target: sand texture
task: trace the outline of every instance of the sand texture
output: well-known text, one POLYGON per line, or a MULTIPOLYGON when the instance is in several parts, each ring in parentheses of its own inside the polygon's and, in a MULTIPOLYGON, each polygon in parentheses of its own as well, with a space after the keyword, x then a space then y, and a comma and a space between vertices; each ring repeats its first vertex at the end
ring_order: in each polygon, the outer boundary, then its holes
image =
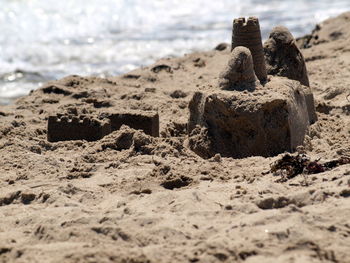
MULTIPOLYGON (((220 73, 226 68, 230 55, 230 46, 222 44, 216 50, 190 54, 180 58, 164 59, 148 67, 141 68, 119 77, 102 78, 71 76, 48 83, 12 105, 0 107, 0 262, 121 262, 125 263, 162 262, 350 262, 350 164, 340 165, 319 174, 301 174, 281 179, 281 175, 270 172, 270 165, 281 159, 283 153, 273 157, 256 156, 239 159, 225 158, 219 155, 204 160, 188 148, 187 124, 189 117, 188 105, 195 92, 207 93, 219 88, 220 73), (131 111, 159 113, 160 137, 152 136, 125 126, 95 141, 80 140, 52 142, 47 141, 48 117, 62 114, 98 116, 131 111)), ((350 12, 320 24, 310 35, 296 41, 305 59, 311 89, 314 95, 317 119, 309 128, 302 147, 298 151, 321 163, 350 155, 350 12)), ((203 133, 200 138, 204 148, 207 142, 203 133)), ((298 72, 304 72, 303 64, 298 72)))

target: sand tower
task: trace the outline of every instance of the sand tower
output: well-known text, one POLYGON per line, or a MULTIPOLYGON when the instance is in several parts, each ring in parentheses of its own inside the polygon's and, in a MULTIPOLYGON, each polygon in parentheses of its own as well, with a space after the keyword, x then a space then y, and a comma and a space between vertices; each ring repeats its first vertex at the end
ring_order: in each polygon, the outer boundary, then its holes
POLYGON ((254 65, 255 74, 262 83, 267 79, 267 74, 265 62, 262 42, 261 38, 261 34, 259 22, 258 18, 254 17, 249 17, 247 21, 243 18, 234 19, 233 24, 232 39, 232 43, 231 50, 238 46, 243 46, 248 48, 252 54, 254 65))

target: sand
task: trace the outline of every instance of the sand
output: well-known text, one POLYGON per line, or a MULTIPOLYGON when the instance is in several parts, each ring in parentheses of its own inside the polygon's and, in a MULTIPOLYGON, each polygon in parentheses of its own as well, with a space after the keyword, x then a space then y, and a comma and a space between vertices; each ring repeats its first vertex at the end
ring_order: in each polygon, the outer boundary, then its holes
MULTIPOLYGON (((186 124, 189 116, 188 103, 196 91, 207 91, 216 88, 220 73, 227 63, 230 49, 221 44, 219 50, 190 54, 180 58, 163 59, 153 65, 136 70, 122 76, 105 79, 73 76, 48 83, 42 88, 16 101, 12 106, 0 106, 0 262, 244 262, 350 262, 350 163, 318 174, 301 174, 285 181, 270 171, 270 166, 284 154, 267 158, 256 156, 241 159, 225 158, 218 155, 204 160, 186 147, 186 124), (89 142, 81 140, 72 141, 48 142, 46 133, 48 116, 59 113, 82 114, 96 114, 131 110, 159 111, 161 137, 153 137, 125 126, 100 140, 89 142)), ((326 21, 310 35, 297 40, 305 58, 311 87, 314 94, 318 121, 311 125, 304 142, 304 146, 299 149, 312 159, 323 162, 350 155, 350 12, 326 21)))

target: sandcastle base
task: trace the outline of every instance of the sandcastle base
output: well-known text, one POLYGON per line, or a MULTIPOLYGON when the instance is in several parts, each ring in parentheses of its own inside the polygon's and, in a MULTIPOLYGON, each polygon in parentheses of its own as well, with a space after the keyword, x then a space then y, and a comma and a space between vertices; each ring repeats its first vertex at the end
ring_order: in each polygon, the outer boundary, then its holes
POLYGON ((190 115, 188 126, 189 136, 189 147, 196 153, 204 158, 209 158, 218 153, 225 157, 242 158, 252 156, 262 156, 266 157, 273 156, 286 151, 293 152, 297 146, 302 144, 309 124, 316 120, 313 96, 309 87, 303 86, 297 81, 290 80, 285 78, 275 77, 263 87, 252 92, 226 91, 215 91, 207 93, 199 92, 195 93, 189 105, 190 115))

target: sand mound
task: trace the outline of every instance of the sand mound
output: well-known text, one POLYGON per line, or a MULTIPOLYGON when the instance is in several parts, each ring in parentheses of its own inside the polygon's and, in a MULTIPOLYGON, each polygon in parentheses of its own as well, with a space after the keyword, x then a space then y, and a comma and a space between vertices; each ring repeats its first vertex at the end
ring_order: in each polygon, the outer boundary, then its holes
POLYGON ((303 56, 296 44, 294 38, 287 28, 279 26, 274 28, 270 34, 269 39, 265 42, 264 47, 265 57, 268 65, 267 74, 282 76, 286 77, 293 80, 298 80, 302 85, 309 86, 309 81, 307 73, 306 67, 303 56))

